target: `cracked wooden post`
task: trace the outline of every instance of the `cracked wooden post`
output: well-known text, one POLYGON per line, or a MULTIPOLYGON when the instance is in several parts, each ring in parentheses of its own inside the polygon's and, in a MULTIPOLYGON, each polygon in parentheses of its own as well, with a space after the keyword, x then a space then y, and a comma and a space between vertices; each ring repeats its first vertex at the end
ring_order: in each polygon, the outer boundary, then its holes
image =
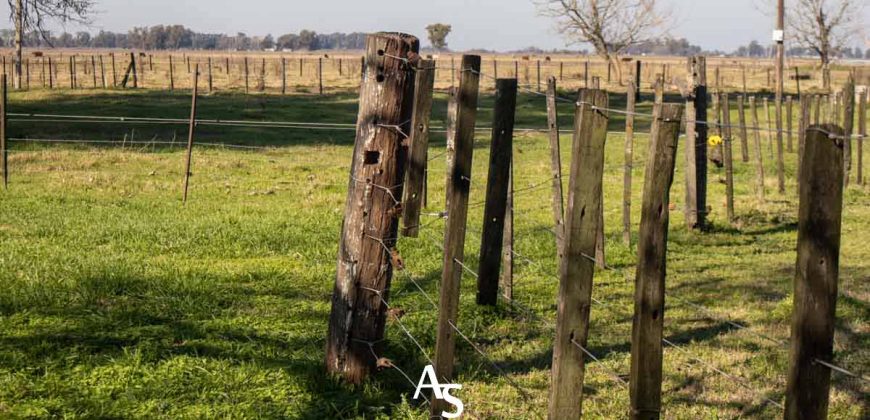
POLYGON ((685 218, 689 229, 704 230, 706 226, 707 182, 707 106, 706 59, 702 56, 688 58, 689 85, 689 95, 686 106, 686 183, 685 218))
POLYGON ((583 349, 587 344, 592 293, 592 282, 595 270, 594 261, 590 257, 595 251, 601 203, 603 180, 604 154, 608 117, 605 112, 597 108, 608 108, 607 94, 600 90, 583 90, 575 115, 574 134, 565 230, 564 254, 560 264, 560 280, 556 331, 551 372, 552 377, 549 396, 549 419, 577 419, 581 417, 585 363, 583 349))
POLYGON ((561 162, 561 152, 557 102, 556 80, 551 77, 548 81, 548 88, 546 93, 548 126, 548 136, 550 149, 552 182, 553 193, 552 204, 557 254, 558 258, 561 259, 564 234, 564 207, 563 188, 561 162))
POLYGON ((417 237, 419 233, 420 217, 423 204, 425 174, 428 166, 428 158, 430 123, 435 72, 434 68, 435 64, 433 60, 421 60, 415 73, 416 78, 413 111, 409 144, 409 155, 405 189, 404 187, 402 234, 407 237, 417 237))
POLYGON ((505 221, 513 146, 513 135, 515 116, 517 85, 517 79, 497 79, 496 84, 495 102, 493 115, 492 138, 490 149, 489 169, 486 187, 486 195, 479 263, 477 302, 480 305, 496 306, 498 299, 499 277, 504 240, 505 221))
POLYGON ((827 417, 831 370, 818 361, 832 363, 836 307, 838 292, 839 262, 844 181, 844 131, 835 124, 808 127, 801 172, 796 271, 795 276, 790 358, 786 391, 785 419, 823 419, 827 417))
MULTIPOLYGON (((481 56, 466 55, 462 57, 460 81, 457 93, 457 117, 454 130, 454 140, 455 154, 448 181, 451 185, 447 221, 445 228, 443 265, 439 299, 438 322, 434 363, 436 378, 448 384, 453 379, 456 332, 459 304, 460 281, 463 273, 465 239, 469 196, 471 185, 471 174, 480 77, 481 56)), ((439 417, 447 404, 442 400, 433 399, 430 414, 439 417)))
POLYGON ((395 33, 377 33, 368 35, 366 43, 365 75, 360 88, 360 105, 343 226, 339 246, 338 265, 330 316, 325 358, 327 371, 353 384, 361 383, 377 366, 372 353, 384 336, 386 305, 394 269, 401 269, 401 261, 395 249, 400 205, 407 154, 403 133, 409 132, 413 98, 414 78, 409 60, 417 59, 419 40, 411 35, 395 33))
POLYGON ((678 147, 683 106, 678 104, 661 104, 651 132, 650 160, 646 167, 637 256, 638 260, 635 288, 634 318, 631 343, 630 395, 631 407, 630 418, 639 420, 660 419, 661 407, 662 357, 662 344, 664 320, 667 243, 669 219, 669 197, 674 175, 677 147, 678 147))

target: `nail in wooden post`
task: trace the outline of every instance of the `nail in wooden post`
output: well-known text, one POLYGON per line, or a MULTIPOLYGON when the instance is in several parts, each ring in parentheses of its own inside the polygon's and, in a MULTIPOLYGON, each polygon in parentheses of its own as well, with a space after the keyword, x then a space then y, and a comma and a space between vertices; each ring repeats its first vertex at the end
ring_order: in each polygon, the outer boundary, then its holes
MULTIPOLYGON (((453 377, 455 344, 459 301, 460 283, 463 270, 465 235, 470 188, 475 126, 477 111, 479 83, 479 75, 481 63, 480 56, 464 55, 462 59, 459 89, 457 93, 458 110, 455 131, 455 155, 449 180, 451 196, 449 200, 448 211, 449 215, 445 229, 443 267, 440 291, 435 357, 435 370, 437 378, 450 382, 453 377)), ((446 405, 443 400, 433 399, 430 414, 440 416, 446 405)))
POLYGON ((765 197, 764 172, 763 157, 760 132, 761 128, 759 122, 756 98, 753 96, 749 98, 750 109, 752 118, 754 137, 754 147, 756 166, 756 192, 760 201, 764 201, 765 197))
POLYGON ((172 55, 169 55, 169 88, 170 92, 174 91, 174 65, 172 55))
POLYGON ((413 73, 406 63, 390 56, 406 57, 419 52, 419 41, 413 36, 396 33, 375 33, 367 36, 365 76, 360 87, 359 114, 345 212, 338 255, 338 267, 332 299, 325 358, 327 372, 339 376, 348 383, 359 384, 376 369, 376 358, 372 355, 379 352, 384 334, 387 307, 393 271, 401 269, 399 253, 395 248, 400 204, 396 198, 401 198, 407 157, 403 150, 404 134, 408 132, 411 115, 414 83, 413 73))
POLYGON ((738 116, 741 146, 741 155, 743 163, 749 162, 748 132, 747 130, 745 110, 745 94, 740 94, 738 97, 738 116))
POLYGON ((723 93, 721 96, 722 103, 721 108, 723 112, 723 143, 724 151, 723 155, 726 174, 726 210, 729 223, 733 223, 735 218, 734 211, 734 190, 733 167, 733 140, 730 116, 730 101, 727 93, 723 93))
POLYGON ((687 100, 686 109, 686 183, 685 217, 688 227, 692 229, 703 230, 706 226, 707 184, 707 97, 706 74, 706 58, 702 56, 688 58, 688 68, 690 84, 690 96, 687 100))
POLYGON ((8 169, 7 129, 7 76, 5 73, 0 76, 0 151, 2 151, 0 158, 2 158, 2 168, 4 189, 8 189, 8 180, 9 176, 8 169))
POLYGON ((638 261, 636 277, 634 316, 631 345, 630 395, 631 406, 630 419, 659 419, 661 410, 662 355, 662 345, 664 318, 667 245, 669 218, 669 194, 673 182, 683 105, 675 104, 662 104, 651 133, 650 159, 646 168, 638 247, 638 261))
POLYGON ((636 107, 636 89, 633 81, 629 81, 627 89, 626 100, 627 101, 625 123, 625 148, 624 155, 625 159, 624 168, 623 209, 623 241, 625 245, 631 246, 631 223, 632 183, 633 161, 634 135, 634 114, 636 107))
POLYGON ((858 133, 859 135, 856 139, 856 152, 857 158, 856 167, 856 183, 859 185, 864 185, 863 172, 863 143, 867 135, 867 124, 866 124, 868 116, 867 111, 867 103, 868 93, 866 90, 860 97, 858 108, 858 133))
POLYGON ((507 200, 513 144, 513 132, 515 116, 517 85, 517 79, 497 79, 488 176, 479 264, 477 304, 495 306, 498 300, 499 277, 503 246, 504 222, 507 206, 507 200))
POLYGON ((595 252, 602 194, 604 153, 608 117, 605 112, 592 107, 603 109, 608 107, 607 93, 599 90, 582 90, 575 116, 575 122, 566 221, 564 255, 560 263, 560 280, 556 331, 551 372, 552 376, 549 399, 549 419, 581 419, 585 362, 584 349, 587 343, 594 271, 594 263, 588 257, 595 252))
POLYGON ((419 233, 420 217, 424 185, 424 179, 428 164, 428 158, 430 122, 433 99, 434 78, 435 73, 433 60, 421 60, 417 65, 412 119, 410 137, 408 141, 409 152, 408 165, 404 190, 402 234, 407 237, 417 237, 419 233))
POLYGON ((561 163, 561 152, 557 102, 556 80, 551 77, 548 81, 547 98, 548 137, 550 149, 552 182, 553 192, 552 205, 554 220, 554 227, 556 242, 557 256, 561 260, 564 238, 564 209, 563 186, 561 163))
POLYGON ((827 417, 831 370, 819 362, 833 362, 833 343, 838 286, 844 177, 843 130, 834 124, 821 126, 815 125, 808 128, 801 180, 798 228, 797 263, 794 285, 794 299, 791 332, 790 360, 786 390, 785 419, 823 419, 827 417), (833 133, 838 138, 830 138, 828 133, 833 133))
POLYGON ((186 158, 184 178, 183 201, 186 204, 188 196, 189 180, 191 173, 191 169, 192 151, 194 143, 194 139, 196 123, 198 84, 198 64, 195 72, 194 73, 192 78, 193 82, 192 95, 191 112, 189 124, 189 133, 186 154, 186 158))

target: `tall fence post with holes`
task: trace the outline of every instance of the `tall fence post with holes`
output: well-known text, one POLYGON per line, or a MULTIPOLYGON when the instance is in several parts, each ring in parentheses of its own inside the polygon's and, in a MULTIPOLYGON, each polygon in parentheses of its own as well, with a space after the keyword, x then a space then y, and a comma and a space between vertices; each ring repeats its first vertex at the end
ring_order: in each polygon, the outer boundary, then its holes
MULTIPOLYGON (((462 57, 460 82, 457 93, 457 117, 454 137, 455 157, 448 176, 450 194, 448 208, 448 217, 445 229, 443 269, 440 289, 438 322, 435 355, 435 370, 437 378, 449 381, 453 378, 455 345, 461 276, 463 268, 465 237, 471 179, 471 175, 481 62, 480 56, 466 55, 462 57)), ((446 406, 444 401, 435 399, 431 405, 431 414, 439 416, 446 406)))
POLYGON ((676 104, 660 104, 651 134, 650 160, 647 164, 645 176, 638 247, 638 260, 636 278, 634 313, 631 348, 630 394, 631 408, 630 419, 658 419, 661 411, 662 345, 664 319, 667 243, 669 219, 669 196, 673 180, 683 106, 676 104))
POLYGON ((821 126, 815 125, 808 128, 801 173, 796 276, 794 284, 794 310, 792 318, 790 360, 786 392, 785 419, 824 419, 827 415, 831 370, 820 362, 830 362, 833 356, 833 344, 838 284, 844 174, 843 129, 829 124, 821 126))
POLYGON ((728 93, 723 93, 721 100, 722 101, 721 108, 723 111, 723 145, 724 151, 723 156, 726 175, 726 212, 729 223, 733 223, 735 218, 734 205, 734 190, 733 167, 733 140, 730 116, 730 102, 728 93))
POLYGON ((479 264, 477 304, 495 306, 498 300, 498 294, 500 266, 504 241, 503 240, 511 164, 517 90, 517 79, 497 79, 496 88, 487 186, 479 264))
POLYGON ((191 170, 192 152, 193 148, 196 123, 197 107, 198 85, 199 68, 197 64, 195 73, 192 75, 192 96, 191 111, 189 123, 189 133, 186 152, 186 158, 183 189, 183 204, 187 202, 189 186, 189 179, 191 175, 191 170))
POLYGON ((707 189, 707 105, 706 58, 702 56, 696 56, 688 58, 688 70, 690 78, 690 83, 686 107, 686 188, 685 219, 689 228, 701 230, 705 229, 706 221, 707 189))
POLYGON ((608 116, 595 108, 608 108, 607 93, 599 90, 582 90, 580 104, 576 110, 570 174, 563 255, 560 264, 560 280, 556 331, 551 372, 552 376, 549 399, 549 419, 575 419, 581 417, 584 374, 584 350, 587 343, 593 277, 595 269, 594 260, 590 255, 595 252, 602 194, 604 155, 608 116))
POLYGON ((625 159, 624 168, 623 209, 623 242, 630 247, 631 241, 631 210, 633 159, 634 137, 634 116, 636 105, 636 90, 634 82, 628 82, 626 98, 627 102, 626 108, 625 127, 625 148, 624 155, 625 159))
POLYGON ((372 353, 384 335, 386 308, 393 271, 401 268, 401 260, 395 248, 399 214, 406 164, 403 133, 407 133, 412 112, 414 77, 411 65, 404 58, 419 53, 419 41, 413 36, 396 33, 377 33, 366 36, 365 74, 360 87, 359 115, 338 258, 338 266, 332 301, 326 351, 326 370, 355 385, 362 382, 377 365, 372 353))
POLYGON ((433 99, 434 75, 434 62, 430 60, 421 60, 416 71, 416 76, 413 112, 409 142, 408 165, 406 179, 406 184, 404 189, 402 235, 409 237, 417 237, 419 233, 420 215, 423 204, 422 200, 425 186, 424 181, 428 165, 429 133, 429 126, 433 99))
POLYGON ((549 145, 550 147, 552 181, 553 193, 552 204, 554 219, 554 227, 557 251, 557 254, 561 259, 564 234, 564 205, 561 160, 561 151, 558 117, 556 81, 552 76, 548 81, 547 98, 546 96, 547 106, 548 130, 549 145))

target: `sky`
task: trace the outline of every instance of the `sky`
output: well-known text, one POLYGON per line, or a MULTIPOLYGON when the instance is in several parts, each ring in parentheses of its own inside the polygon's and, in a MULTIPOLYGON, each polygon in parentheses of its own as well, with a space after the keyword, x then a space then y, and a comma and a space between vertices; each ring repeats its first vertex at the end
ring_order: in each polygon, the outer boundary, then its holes
MULTIPOLYGON (((133 27, 163 24, 181 24, 200 32, 236 33, 243 32, 249 35, 283 34, 308 29, 321 33, 348 32, 399 31, 417 35, 427 45, 425 28, 428 24, 438 22, 452 25, 453 31, 448 38, 449 47, 455 50, 480 48, 503 51, 535 46, 547 49, 568 48, 565 40, 555 32, 552 19, 538 15, 534 0, 227 0, 96 0, 97 12, 90 27, 85 29, 94 32, 101 30, 124 32, 133 27)), ((708 50, 732 50, 753 40, 768 44, 773 26, 773 18, 759 11, 760 0, 661 0, 673 13, 673 24, 669 34, 678 38, 685 37, 692 43, 708 50)), ((79 31, 82 27, 54 25, 53 30, 79 31)), ((7 1, 0 3, 0 15, 9 16, 7 1)), ((864 7, 864 22, 870 22, 870 7, 864 7)), ((13 25, 5 20, 0 27, 9 28, 13 25)), ((570 46, 575 49, 587 46, 570 46)))

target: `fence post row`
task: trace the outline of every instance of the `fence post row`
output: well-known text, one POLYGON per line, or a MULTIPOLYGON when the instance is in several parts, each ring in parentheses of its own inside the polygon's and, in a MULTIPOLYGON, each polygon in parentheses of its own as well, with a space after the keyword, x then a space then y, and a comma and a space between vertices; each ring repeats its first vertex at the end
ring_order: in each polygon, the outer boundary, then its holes
POLYGON ((377 366, 372 352, 378 347, 384 333, 386 307, 393 270, 401 267, 395 246, 400 204, 396 198, 402 196, 406 158, 402 149, 411 116, 414 82, 413 73, 406 62, 392 57, 405 57, 419 51, 419 39, 409 35, 396 33, 376 33, 367 36, 366 45, 365 76, 360 87, 359 115, 343 227, 339 246, 338 267, 332 301, 325 358, 328 372, 340 376, 349 383, 360 383, 377 366))
POLYGON ((595 252, 600 218, 603 179, 604 151, 608 118, 605 113, 597 110, 607 108, 608 102, 606 93, 599 90, 582 90, 580 94, 580 105, 576 110, 570 174, 563 254, 560 264, 560 280, 556 332, 551 371, 551 380, 549 400, 549 419, 575 419, 581 417, 584 374, 584 354, 588 333, 589 314, 591 303, 592 283, 595 267, 590 255, 595 252))
POLYGON ((835 124, 809 126, 807 130, 801 174, 798 225, 797 263, 794 286, 794 309, 792 321, 790 359, 786 391, 785 419, 826 419, 829 399, 831 370, 818 361, 831 362, 833 355, 833 343, 838 284, 844 174, 844 131, 835 124))
POLYGON ((429 131, 429 126, 431 114, 434 83, 434 60, 421 60, 416 71, 416 75, 413 112, 409 142, 408 165, 406 177, 406 184, 404 189, 402 234, 407 237, 417 237, 419 233, 420 215, 423 204, 422 199, 424 192, 424 180, 428 165, 429 131))
MULTIPOLYGON (((434 367, 438 378, 449 382, 453 377, 455 344, 459 298, 459 288, 463 267, 465 238, 469 196, 471 184, 471 174, 479 89, 481 58, 475 55, 463 55, 461 64, 460 85, 456 93, 457 113, 454 131, 454 141, 455 155, 448 174, 448 217, 445 229, 443 267, 440 291, 434 367)), ((435 399, 431 405, 431 414, 437 416, 447 407, 444 401, 435 399)))
POLYGON ((488 175, 479 264, 477 303, 481 305, 496 306, 498 298, 498 293, 500 266, 504 241, 505 220, 513 145, 513 134, 517 93, 517 79, 497 79, 496 84, 495 100, 488 175))

